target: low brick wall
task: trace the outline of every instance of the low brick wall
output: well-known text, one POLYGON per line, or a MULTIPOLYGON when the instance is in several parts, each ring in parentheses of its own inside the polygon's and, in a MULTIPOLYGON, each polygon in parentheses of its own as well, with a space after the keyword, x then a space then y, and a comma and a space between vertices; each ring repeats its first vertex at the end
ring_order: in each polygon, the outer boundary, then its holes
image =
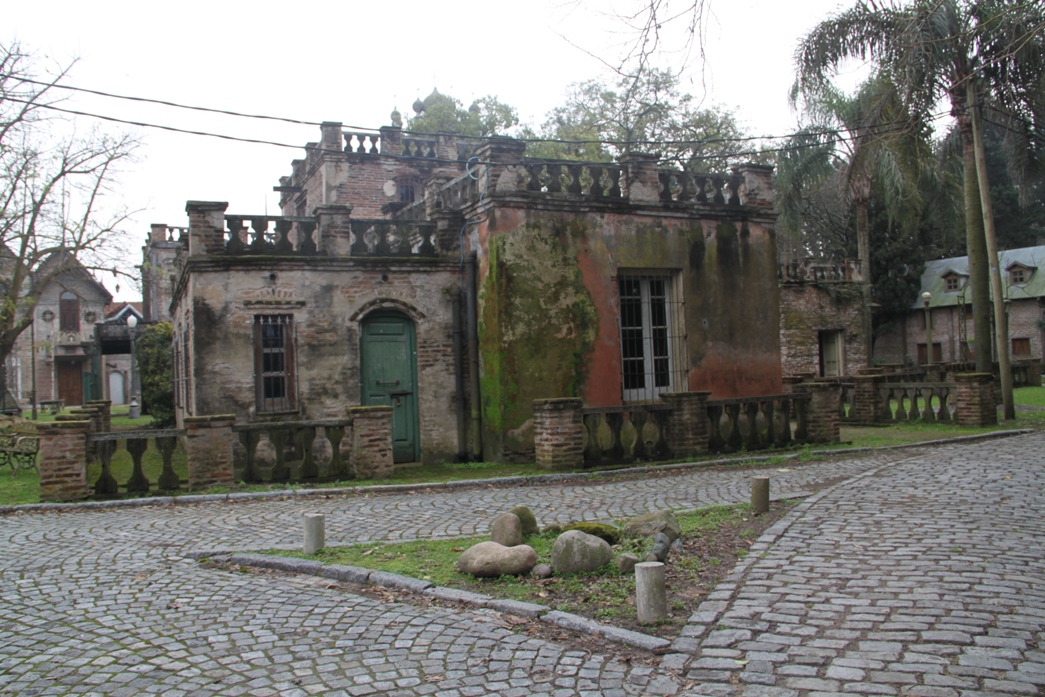
POLYGON ((584 430, 582 412, 582 400, 574 398, 534 400, 533 413, 535 448, 535 460, 538 467, 545 470, 574 469, 583 467, 584 443, 584 430))
POLYGON ((49 423, 42 423, 37 426, 39 438, 39 456, 40 496, 42 502, 64 502, 82 500, 88 496, 86 473, 86 438, 91 426, 90 421, 57 421, 49 423))
POLYGON ((391 476, 394 470, 392 446, 392 406, 356 406, 347 408, 347 415, 352 419, 350 440, 351 446, 351 460, 350 465, 357 478, 370 479, 379 479, 391 476))
POLYGON ((184 421, 189 490, 196 490, 215 485, 229 485, 234 482, 233 459, 233 444, 235 440, 232 428, 235 419, 234 415, 213 415, 209 416, 185 417, 184 421))

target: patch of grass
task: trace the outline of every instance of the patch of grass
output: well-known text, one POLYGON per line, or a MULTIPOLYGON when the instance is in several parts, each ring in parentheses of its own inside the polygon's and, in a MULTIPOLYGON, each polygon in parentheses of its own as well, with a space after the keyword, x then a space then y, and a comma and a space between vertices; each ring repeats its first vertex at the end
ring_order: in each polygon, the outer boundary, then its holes
POLYGON ((1022 387, 1013 390, 1014 403, 1018 405, 1024 405, 1041 407, 1045 408, 1045 387, 1022 387))

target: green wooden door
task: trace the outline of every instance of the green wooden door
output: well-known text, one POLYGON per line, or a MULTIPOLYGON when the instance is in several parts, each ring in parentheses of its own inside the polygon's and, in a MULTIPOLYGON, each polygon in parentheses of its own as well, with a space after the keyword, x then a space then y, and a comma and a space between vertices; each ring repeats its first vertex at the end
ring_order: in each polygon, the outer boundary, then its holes
POLYGON ((383 313, 368 316, 362 326, 361 404, 366 405, 388 405, 393 407, 392 425, 394 462, 412 462, 419 459, 419 423, 416 387, 416 352, 415 327, 411 320, 400 314, 383 313))

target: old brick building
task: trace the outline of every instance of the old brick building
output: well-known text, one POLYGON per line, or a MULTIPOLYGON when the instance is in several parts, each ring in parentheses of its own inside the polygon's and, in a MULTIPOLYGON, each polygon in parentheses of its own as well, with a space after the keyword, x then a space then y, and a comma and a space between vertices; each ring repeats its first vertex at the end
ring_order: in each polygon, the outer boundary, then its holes
POLYGON ((231 215, 223 202, 188 202, 189 226, 176 237, 154 232, 152 240, 178 243, 172 299, 178 416, 232 413, 240 422, 340 416, 348 404, 391 404, 396 461, 436 461, 464 456, 504 459, 533 456, 533 399, 577 396, 593 407, 655 400, 666 393, 708 389, 718 398, 780 393, 779 297, 770 168, 750 165, 724 176, 695 176, 658 168, 656 157, 636 155, 618 163, 547 162, 524 158, 524 143, 505 137, 468 144, 444 137, 426 140, 407 139, 396 126, 365 134, 343 132, 340 124, 330 123, 281 182, 283 216, 231 215))
MULTIPOLYGON (((921 293, 927 291, 931 294, 928 314, 920 297, 914 304, 906 316, 894 324, 892 331, 878 339, 875 350, 878 361, 890 363, 925 364, 928 358, 926 319, 930 315, 934 363, 971 360, 971 347, 977 339, 969 298, 968 258, 963 256, 928 262, 921 278, 921 293)), ((1041 269, 1045 264, 1045 245, 999 252, 999 257, 1009 325, 1010 356, 1013 360, 1042 359, 1045 327, 1045 275, 1041 269)))

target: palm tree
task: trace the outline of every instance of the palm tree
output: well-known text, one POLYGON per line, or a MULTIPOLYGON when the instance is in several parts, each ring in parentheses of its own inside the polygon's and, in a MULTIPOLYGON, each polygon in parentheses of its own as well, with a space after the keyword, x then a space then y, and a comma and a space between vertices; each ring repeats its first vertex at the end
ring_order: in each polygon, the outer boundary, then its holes
POLYGON ((791 139, 790 147, 782 153, 778 163, 779 205, 784 227, 800 228, 798 205, 807 192, 828 183, 839 186, 845 202, 853 206, 864 299, 864 333, 867 340, 866 364, 870 366, 872 355, 872 333, 870 307, 872 282, 869 207, 873 189, 884 194, 885 207, 891 216, 916 225, 921 206, 919 189, 920 163, 926 161, 931 151, 923 129, 910 126, 914 121, 904 109, 894 84, 884 72, 879 72, 863 84, 853 97, 848 96, 829 84, 815 85, 815 90, 796 82, 791 99, 813 122, 791 139))
MULTIPOLYGON (((997 107, 1022 118, 1029 125, 1028 134, 1040 128, 1045 111, 1042 89, 1045 13, 1039 3, 1028 0, 916 0, 906 5, 881 5, 875 0, 866 0, 816 26, 801 42, 796 53, 800 90, 815 92, 824 89, 844 61, 873 59, 896 80, 900 93, 912 114, 929 114, 940 99, 949 98, 952 114, 958 121, 963 153, 966 238, 974 319, 978 340, 975 344, 977 372, 990 370, 989 324, 988 257, 979 189, 987 186, 977 178, 974 124, 970 107, 977 106, 980 94, 988 94, 997 107)), ((1000 293, 995 293, 995 302, 1001 303, 1000 293)))

